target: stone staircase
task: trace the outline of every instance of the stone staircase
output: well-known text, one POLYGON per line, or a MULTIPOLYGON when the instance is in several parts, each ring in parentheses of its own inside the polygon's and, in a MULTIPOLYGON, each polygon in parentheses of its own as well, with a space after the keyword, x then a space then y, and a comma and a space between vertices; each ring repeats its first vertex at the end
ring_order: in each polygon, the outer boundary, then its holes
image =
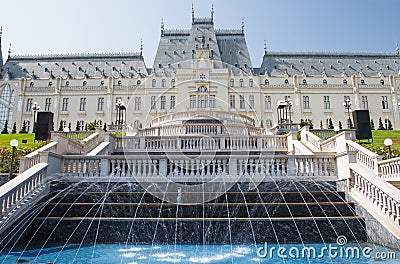
MULTIPOLYGON (((177 243, 200 244, 256 243, 270 242, 289 243, 334 242, 339 235, 345 235, 349 241, 366 241, 365 223, 363 218, 355 215, 353 204, 345 201, 343 192, 337 192, 334 182, 265 182, 259 185, 257 190, 249 190, 246 183, 236 184, 226 193, 211 201, 196 205, 187 205, 168 203, 144 191, 140 185, 133 183, 123 183, 101 184, 81 183, 71 192, 64 195, 65 183, 54 184, 51 194, 43 200, 49 202, 31 224, 29 230, 35 230, 33 240, 63 243, 92 243, 96 241, 100 243, 177 243)), ((192 196, 200 193, 191 193, 192 196)))
POLYGON ((398 189, 400 189, 400 181, 387 181, 398 189))

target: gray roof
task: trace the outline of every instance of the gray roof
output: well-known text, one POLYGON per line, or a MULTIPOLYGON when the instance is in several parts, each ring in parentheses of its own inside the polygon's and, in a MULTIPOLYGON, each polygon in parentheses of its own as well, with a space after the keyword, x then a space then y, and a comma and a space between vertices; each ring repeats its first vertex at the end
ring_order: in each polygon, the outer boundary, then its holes
POLYGON ((242 68, 245 72, 249 72, 252 66, 243 30, 215 30, 212 18, 193 18, 192 22, 192 26, 190 30, 166 30, 162 28, 160 41, 153 66, 154 69, 176 67, 176 64, 185 61, 192 59, 192 53, 197 49, 209 49, 213 60, 222 62, 222 64, 213 64, 216 67, 222 67, 223 64, 227 64, 242 68))
POLYGON ((379 76, 398 75, 400 68, 400 56, 396 53, 341 53, 337 52, 333 53, 314 53, 280 52, 267 52, 264 56, 260 70, 260 74, 264 74, 267 70, 268 75, 273 76, 282 76, 286 73, 290 76, 294 75, 321 76, 324 74, 327 76, 350 76, 354 74, 368 76, 379 76))
POLYGON ((135 77, 139 75, 147 75, 147 71, 144 63, 143 56, 139 53, 104 53, 102 54, 71 54, 49 55, 38 55, 16 56, 12 56, 7 60, 0 73, 2 78, 7 72, 12 79, 24 77, 27 78, 42 79, 50 78, 50 74, 54 78, 60 77, 66 79, 66 78, 103 77, 107 77, 111 76, 118 77, 135 77))

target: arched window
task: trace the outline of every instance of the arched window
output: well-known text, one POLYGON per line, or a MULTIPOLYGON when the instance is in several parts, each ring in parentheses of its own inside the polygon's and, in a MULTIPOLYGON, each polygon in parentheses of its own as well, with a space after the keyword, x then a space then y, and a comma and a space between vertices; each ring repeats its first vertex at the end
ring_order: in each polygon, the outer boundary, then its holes
POLYGON ((250 79, 249 82, 249 87, 253 87, 253 79, 250 79))
POLYGON ((141 84, 141 80, 137 80, 137 85, 140 85, 141 84))
POLYGON ((6 119, 8 122, 8 129, 11 129, 11 127, 13 123, 13 117, 14 97, 15 93, 11 89, 9 85, 7 85, 1 90, 0 97, 0 129, 3 129, 6 119))
POLYGON ((153 88, 156 87, 156 80, 154 79, 152 79, 152 86, 153 88))
POLYGON ((171 87, 174 88, 175 86, 175 79, 172 79, 171 82, 171 87))
POLYGON ((207 88, 205 86, 201 86, 198 88, 198 92, 207 92, 207 88))
POLYGON ((304 84, 302 85, 307 85, 307 80, 305 79, 303 79, 302 83, 304 84))
POLYGON ((34 82, 30 82, 30 86, 31 88, 34 87, 34 82))
POLYGON ((347 85, 347 80, 345 79, 343 79, 343 84, 346 85, 347 85))
POLYGON ((65 85, 68 87, 70 83, 69 81, 66 81, 65 85))
POLYGON ((264 83, 265 85, 269 85, 269 80, 267 79, 265 79, 264 83))
POLYGON ((380 82, 381 85, 385 85, 383 84, 385 83, 383 79, 381 79, 380 82))
POLYGON ((243 88, 244 84, 243 79, 240 79, 239 83, 241 88, 242 86, 243 88))
POLYGON ((285 79, 284 83, 286 84, 290 84, 289 83, 288 79, 285 79))
POLYGON ((323 84, 326 85, 327 84, 327 80, 325 79, 323 79, 323 84))
POLYGON ((83 86, 86 86, 87 85, 87 81, 83 81, 83 86))
POLYGON ((364 79, 361 79, 361 85, 365 85, 365 83, 364 79))
POLYGON ((100 84, 100 86, 104 86, 104 81, 102 80, 100 84))
POLYGON ((122 81, 120 79, 118 82, 118 86, 121 86, 122 85, 122 81))
POLYGON ((162 81, 162 87, 166 87, 166 80, 164 78, 162 81))

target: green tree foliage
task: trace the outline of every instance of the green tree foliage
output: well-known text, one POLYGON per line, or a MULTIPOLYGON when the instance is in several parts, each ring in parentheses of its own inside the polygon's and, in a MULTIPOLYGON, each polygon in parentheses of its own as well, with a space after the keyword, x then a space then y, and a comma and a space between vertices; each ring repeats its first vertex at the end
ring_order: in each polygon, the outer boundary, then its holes
POLYGON ((6 120, 4 124, 4 127, 2 131, 1 130, 1 134, 9 134, 8 129, 8 120, 6 120))
POLYGON ((79 121, 77 121, 76 126, 76 131, 80 131, 80 128, 79 121))
POLYGON ((58 131, 63 131, 63 123, 64 122, 60 121, 58 131))
POLYGON ((107 125, 108 124, 104 123, 103 129, 106 133, 107 129, 107 125))
POLYGON ((393 128, 392 124, 390 120, 388 120, 388 125, 387 130, 393 130, 393 128))
POLYGON ((20 132, 18 133, 28 133, 26 127, 26 122, 24 119, 20 132))
POLYGON ((372 120, 371 118, 370 123, 371 130, 375 130, 375 127, 373 119, 372 120))
POLYGON ((338 123, 338 124, 340 131, 342 128, 342 124, 340 120, 338 123))
POLYGON ((15 134, 17 133, 16 125, 16 122, 15 121, 13 125, 12 132, 10 133, 15 134))
POLYGON ((334 127, 332 120, 332 118, 329 118, 328 129, 333 129, 334 127))
POLYGON ((383 125, 381 117, 379 119, 378 130, 385 130, 384 126, 383 125))

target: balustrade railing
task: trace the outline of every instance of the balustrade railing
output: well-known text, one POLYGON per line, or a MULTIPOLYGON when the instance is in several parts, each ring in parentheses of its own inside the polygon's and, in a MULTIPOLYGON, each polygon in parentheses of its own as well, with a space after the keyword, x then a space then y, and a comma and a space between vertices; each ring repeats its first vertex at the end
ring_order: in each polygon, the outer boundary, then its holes
POLYGON ((42 152, 46 151, 51 152, 56 152, 57 150, 57 146, 58 142, 51 142, 46 145, 20 158, 20 170, 19 172, 21 173, 35 165, 40 162, 40 158, 39 153, 42 152))
POLYGON ((372 152, 358 144, 350 140, 346 140, 347 146, 347 150, 350 151, 355 151, 356 153, 356 162, 361 165, 364 166, 372 171, 378 175, 379 175, 378 161, 380 161, 381 157, 377 154, 372 152))
POLYGON ((23 202, 30 196, 43 190, 45 183, 46 171, 48 164, 44 163, 38 163, 32 167, 17 176, 0 187, 0 220, 9 214, 18 206, 23 202))
POLYGON ((393 180, 395 180, 400 181, 400 158, 394 158, 392 159, 381 161, 378 162, 379 169, 381 173, 381 178, 382 178, 388 181, 393 180))

